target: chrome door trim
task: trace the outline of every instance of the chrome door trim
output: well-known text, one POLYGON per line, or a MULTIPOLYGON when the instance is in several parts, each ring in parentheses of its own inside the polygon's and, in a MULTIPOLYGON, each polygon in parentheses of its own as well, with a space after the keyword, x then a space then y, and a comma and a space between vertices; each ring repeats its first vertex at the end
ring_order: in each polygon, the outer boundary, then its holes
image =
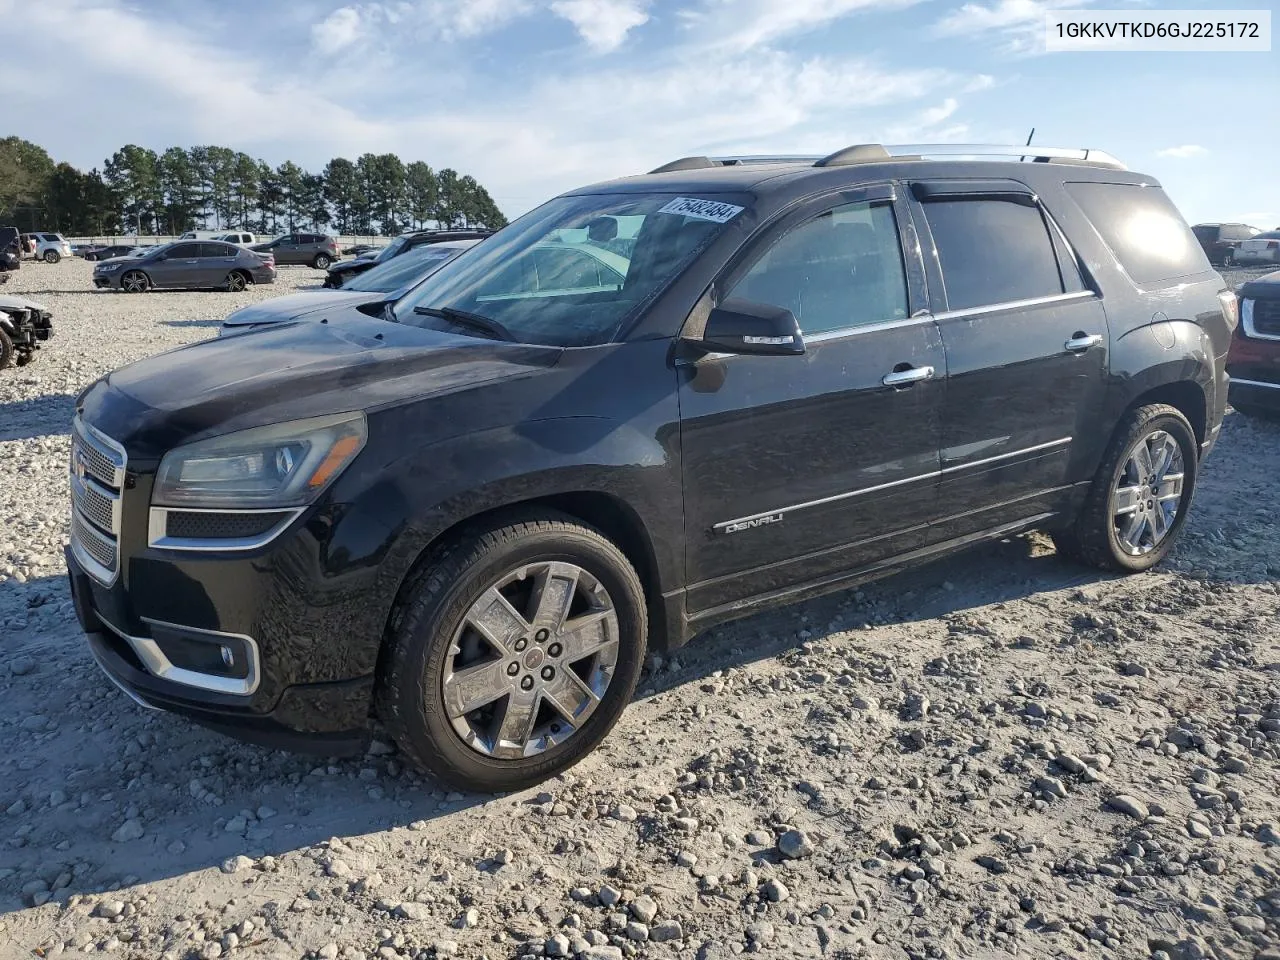
POLYGON ((1238 384, 1253 387, 1273 389, 1280 389, 1280 383, 1267 382, 1231 377, 1228 385, 1234 385, 1238 384))
POLYGON ((944 476, 1030 454, 1044 452, 1071 444, 1073 437, 1066 437, 1061 439, 971 462, 928 472, 902 479, 774 509, 720 522, 713 525, 713 531, 722 532, 731 527, 768 517, 780 519, 787 514, 852 498, 899 487, 922 481, 938 479, 944 476))
POLYGON ((1100 299, 1092 290, 1080 291, 1014 301, 1010 301, 977 307, 945 311, 934 314, 933 318, 937 320, 945 320, 962 318, 1009 310, 1025 309, 1045 305, 1090 299, 1095 301, 1100 299))

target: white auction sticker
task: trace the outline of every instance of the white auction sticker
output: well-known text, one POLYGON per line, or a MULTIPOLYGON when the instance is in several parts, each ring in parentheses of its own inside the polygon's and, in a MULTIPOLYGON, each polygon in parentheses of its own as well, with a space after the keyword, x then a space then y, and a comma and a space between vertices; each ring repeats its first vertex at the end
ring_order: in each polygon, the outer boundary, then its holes
POLYGON ((695 198, 677 197, 661 208, 658 212, 685 216, 720 223, 727 222, 743 211, 742 206, 721 202, 695 198))

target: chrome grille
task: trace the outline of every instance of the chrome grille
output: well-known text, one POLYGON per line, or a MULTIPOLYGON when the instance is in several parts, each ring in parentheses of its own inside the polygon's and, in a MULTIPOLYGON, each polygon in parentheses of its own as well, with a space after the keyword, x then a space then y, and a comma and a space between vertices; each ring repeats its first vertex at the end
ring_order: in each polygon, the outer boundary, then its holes
MULTIPOLYGON (((117 544, 115 539, 98 531, 85 521, 77 514, 73 514, 72 523, 72 533, 73 543, 83 551, 102 568, 113 573, 117 565, 117 544)), ((92 567, 86 564, 91 573, 98 573, 92 567)))
POLYGON ((1268 336, 1275 336, 1280 335, 1280 300, 1255 299, 1253 305, 1253 321, 1256 332, 1268 336))
POLYGON ((118 539, 121 525, 120 502, 126 467, 126 456, 122 447, 76 418, 73 423, 70 470, 70 482, 72 507, 71 542, 72 550, 78 560, 93 577, 106 584, 112 583, 119 572, 118 539))

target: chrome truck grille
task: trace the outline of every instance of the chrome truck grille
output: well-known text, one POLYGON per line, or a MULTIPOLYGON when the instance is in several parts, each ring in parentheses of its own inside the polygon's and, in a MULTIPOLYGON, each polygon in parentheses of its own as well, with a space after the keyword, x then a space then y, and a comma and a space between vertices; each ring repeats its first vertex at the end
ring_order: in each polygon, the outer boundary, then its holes
POLYGON ((119 572, 119 555, 118 542, 121 526, 121 493, 124 483, 127 459, 124 448, 77 418, 73 421, 70 468, 71 505, 71 549, 77 560, 91 576, 106 585, 113 583, 119 572))

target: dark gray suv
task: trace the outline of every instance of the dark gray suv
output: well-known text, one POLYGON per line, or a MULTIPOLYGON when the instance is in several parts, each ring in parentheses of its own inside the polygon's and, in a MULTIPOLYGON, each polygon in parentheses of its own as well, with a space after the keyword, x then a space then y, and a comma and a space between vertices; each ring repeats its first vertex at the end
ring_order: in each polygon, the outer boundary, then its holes
POLYGON ((278 264, 285 265, 290 264, 309 265, 317 269, 326 269, 340 258, 338 245, 334 237, 311 233, 291 233, 265 243, 254 245, 250 249, 256 252, 272 254, 278 264))
POLYGON ((141 293, 154 288, 223 289, 233 292, 243 290, 250 284, 269 284, 274 282, 276 275, 274 260, 269 256, 244 249, 229 243, 215 241, 183 241, 164 245, 141 256, 115 258, 97 264, 93 276, 94 286, 100 289, 116 289, 132 293, 141 293))

